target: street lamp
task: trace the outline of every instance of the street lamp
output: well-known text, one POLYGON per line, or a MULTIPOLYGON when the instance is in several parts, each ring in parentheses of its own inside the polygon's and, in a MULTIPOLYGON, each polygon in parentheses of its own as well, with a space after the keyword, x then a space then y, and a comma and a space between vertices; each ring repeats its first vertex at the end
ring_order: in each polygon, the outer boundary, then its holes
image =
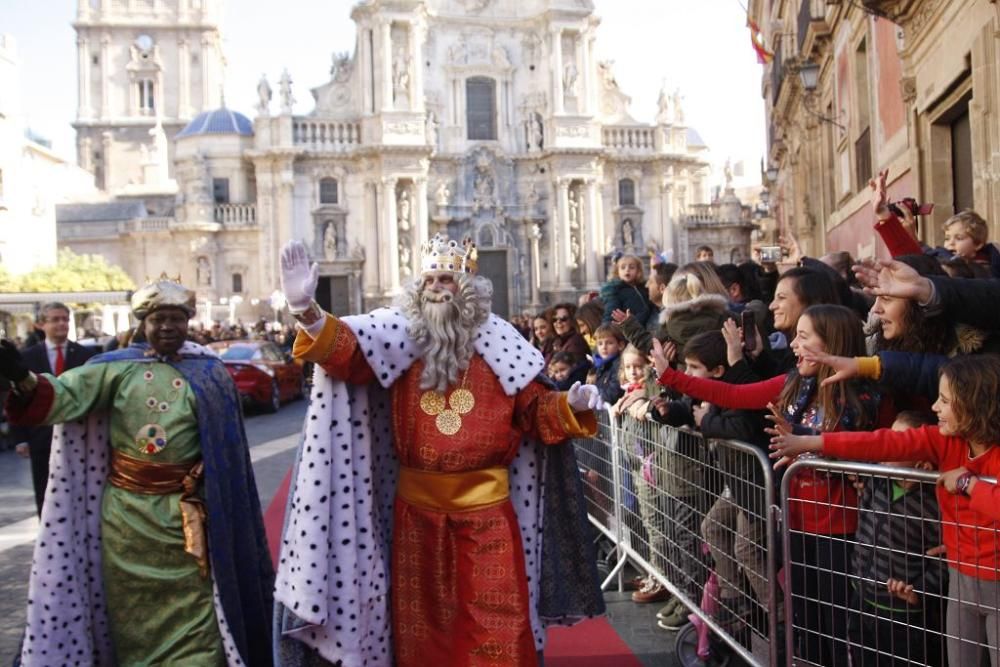
POLYGON ((769 182, 773 182, 777 180, 779 173, 778 167, 772 166, 767 169, 765 173, 767 178, 769 182))
POLYGON ((798 74, 803 89, 805 93, 803 100, 803 107, 805 111, 822 121, 832 124, 846 132, 846 128, 834 117, 827 116, 816 109, 817 98, 815 94, 818 86, 820 73, 820 65, 810 60, 801 60, 793 67, 798 74))

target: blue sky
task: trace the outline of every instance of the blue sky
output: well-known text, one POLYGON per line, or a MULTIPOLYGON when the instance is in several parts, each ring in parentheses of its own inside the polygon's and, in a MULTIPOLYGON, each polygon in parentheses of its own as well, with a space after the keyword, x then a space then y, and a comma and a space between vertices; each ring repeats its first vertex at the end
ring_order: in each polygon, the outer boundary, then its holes
MULTIPOLYGON (((751 47, 740 0, 594 0, 597 14, 602 20, 597 43, 598 58, 615 60, 615 77, 623 91, 632 97, 631 115, 641 121, 652 121, 662 80, 670 90, 679 86, 683 94, 686 120, 699 131, 711 149, 717 168, 729 157, 746 162, 748 180, 755 180, 765 141, 763 101, 761 97, 761 71, 751 47)), ((354 51, 354 25, 349 16, 352 0, 228 0, 222 29, 227 62, 226 105, 252 117, 256 84, 262 72, 274 83, 285 66, 292 75, 299 114, 311 110, 310 88, 326 82, 333 52, 354 51)), ((68 156, 74 153, 74 137, 71 127, 77 101, 75 34, 71 26, 78 3, 74 0, 0 0, 0 32, 12 34, 17 41, 21 71, 22 108, 28 125, 53 141, 55 150, 68 156)), ((721 182, 721 168, 716 169, 713 183, 721 182)))

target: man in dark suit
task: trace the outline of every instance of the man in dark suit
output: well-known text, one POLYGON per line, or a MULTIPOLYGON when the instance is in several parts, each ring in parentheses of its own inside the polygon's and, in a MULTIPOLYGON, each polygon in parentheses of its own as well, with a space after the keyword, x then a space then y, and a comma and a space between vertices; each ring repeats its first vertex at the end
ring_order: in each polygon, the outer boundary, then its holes
MULTIPOLYGON (((36 373, 48 373, 57 375, 68 369, 82 365, 94 353, 90 349, 68 340, 70 311, 66 305, 58 302, 50 302, 41 307, 39 327, 45 334, 45 340, 23 350, 23 357, 30 370, 36 373)), ((32 427, 11 427, 10 434, 12 442, 18 443, 15 450, 22 456, 30 458, 37 509, 40 516, 49 472, 49 457, 51 448, 52 426, 32 427)))

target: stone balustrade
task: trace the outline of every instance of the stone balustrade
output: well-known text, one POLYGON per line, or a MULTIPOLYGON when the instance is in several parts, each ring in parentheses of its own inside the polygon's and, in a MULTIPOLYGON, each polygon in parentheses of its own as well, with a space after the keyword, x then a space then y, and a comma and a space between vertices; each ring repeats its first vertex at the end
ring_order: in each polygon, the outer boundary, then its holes
POLYGON ((636 153, 652 153, 655 149, 655 134, 656 128, 651 126, 633 126, 605 126, 602 131, 602 142, 604 147, 613 151, 636 153))
POLYGON ((354 121, 335 121, 304 118, 295 118, 293 122, 293 140, 295 145, 318 151, 343 151, 361 145, 361 123, 354 121))
POLYGON ((227 204, 216 204, 214 208, 214 221, 220 223, 227 227, 253 227, 257 225, 256 216, 256 205, 253 203, 231 203, 227 204))

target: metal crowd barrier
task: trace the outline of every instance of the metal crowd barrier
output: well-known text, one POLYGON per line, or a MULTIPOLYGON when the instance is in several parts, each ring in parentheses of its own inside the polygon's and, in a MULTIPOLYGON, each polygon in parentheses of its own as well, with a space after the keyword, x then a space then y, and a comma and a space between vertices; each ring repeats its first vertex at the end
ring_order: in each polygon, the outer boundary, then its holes
POLYGON ((951 495, 945 514, 960 518, 942 525, 935 490, 939 473, 911 467, 801 458, 782 473, 779 492, 770 462, 761 450, 735 441, 708 440, 692 431, 601 413, 595 438, 576 440, 577 459, 583 472, 590 519, 604 548, 602 588, 623 591, 626 564, 656 579, 681 601, 715 637, 748 664, 821 666, 918 665, 962 667, 1000 664, 1000 521, 973 526, 966 501, 951 495), (944 531, 959 530, 963 543, 975 545, 981 564, 977 567, 939 549, 944 531), (914 585, 894 596, 886 583, 892 578, 914 585))
POLYGON ((624 590, 623 572, 627 564, 655 578, 675 596, 718 638, 750 665, 777 665, 778 652, 772 638, 777 637, 780 609, 775 577, 777 547, 773 516, 776 491, 770 462, 761 450, 735 441, 705 440, 698 432, 625 417, 613 418, 601 412, 597 434, 593 438, 576 440, 575 447, 584 479, 590 520, 611 548, 603 564, 608 565, 602 587, 624 590))
POLYGON ((951 507, 939 507, 935 491, 938 473, 918 469, 822 459, 799 459, 788 468, 781 483, 781 515, 787 518, 834 511, 856 512, 857 529, 848 534, 818 535, 789 520, 782 531, 784 560, 789 583, 784 588, 785 606, 792 621, 785 636, 787 654, 799 665, 918 665, 963 667, 1000 664, 1000 572, 995 561, 1000 553, 999 522, 984 521, 985 525, 972 525, 966 501, 957 495, 947 497, 951 507), (941 531, 958 530, 961 542, 974 545, 982 564, 970 563, 968 554, 943 553, 941 531), (914 586, 902 597, 892 595, 886 583, 889 578, 910 582, 914 586), (958 520, 940 522, 942 511, 958 520))

